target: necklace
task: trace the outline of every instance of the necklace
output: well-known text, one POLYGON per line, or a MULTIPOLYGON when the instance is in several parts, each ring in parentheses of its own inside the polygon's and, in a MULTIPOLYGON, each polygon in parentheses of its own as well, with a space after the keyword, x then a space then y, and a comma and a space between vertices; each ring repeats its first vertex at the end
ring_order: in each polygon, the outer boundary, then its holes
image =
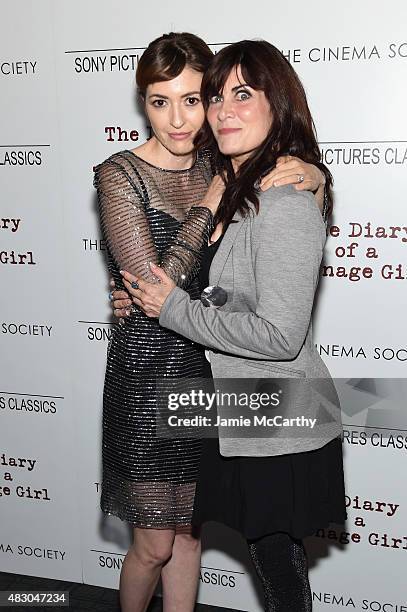
MULTIPOLYGON (((223 288, 218 285, 210 285, 205 288, 202 292, 200 298, 202 303, 205 307, 218 308, 226 304, 228 297, 227 292, 223 288)), ((223 233, 215 240, 209 239, 209 244, 211 245, 222 239, 223 233)), ((220 274, 218 281, 219 283, 225 263, 220 274)))

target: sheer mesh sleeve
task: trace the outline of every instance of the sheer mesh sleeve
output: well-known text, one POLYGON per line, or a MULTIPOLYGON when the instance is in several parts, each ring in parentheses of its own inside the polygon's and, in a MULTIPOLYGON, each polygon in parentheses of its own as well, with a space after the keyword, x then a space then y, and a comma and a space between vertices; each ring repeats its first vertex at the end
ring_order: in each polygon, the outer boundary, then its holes
POLYGON ((146 193, 136 176, 125 163, 121 163, 113 158, 110 158, 95 168, 94 186, 97 190, 102 231, 109 250, 119 268, 124 269, 151 282, 158 282, 150 270, 150 262, 161 266, 177 285, 185 287, 196 272, 199 264, 202 245, 208 237, 212 227, 212 213, 208 208, 196 205, 189 210, 174 239, 165 250, 160 261, 146 214, 146 193))
POLYGON ((180 286, 184 286, 188 285, 190 280, 198 271, 200 263, 202 245, 209 239, 213 224, 213 217, 211 212, 208 208, 195 205, 190 209, 173 242, 169 245, 162 258, 161 266, 170 277, 180 286))

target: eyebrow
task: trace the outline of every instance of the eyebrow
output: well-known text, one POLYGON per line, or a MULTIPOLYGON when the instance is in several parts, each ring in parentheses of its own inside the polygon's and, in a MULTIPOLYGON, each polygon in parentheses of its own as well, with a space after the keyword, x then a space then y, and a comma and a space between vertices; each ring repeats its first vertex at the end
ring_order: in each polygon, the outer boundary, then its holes
MULTIPOLYGON (((200 95, 200 91, 193 91, 183 94, 181 97, 183 98, 190 97, 194 95, 200 95)), ((154 93, 147 97, 150 99, 154 97, 158 97, 164 99, 169 99, 169 97, 158 93, 154 93)))
MULTIPOLYGON (((234 93, 239 90, 239 89, 243 87, 247 87, 253 89, 251 86, 246 83, 242 83, 232 88, 231 91, 234 93)), ((218 93, 222 94, 223 89, 218 93)))
POLYGON ((231 91, 234 92, 238 90, 243 87, 252 87, 246 83, 242 83, 237 86, 233 87, 231 91))

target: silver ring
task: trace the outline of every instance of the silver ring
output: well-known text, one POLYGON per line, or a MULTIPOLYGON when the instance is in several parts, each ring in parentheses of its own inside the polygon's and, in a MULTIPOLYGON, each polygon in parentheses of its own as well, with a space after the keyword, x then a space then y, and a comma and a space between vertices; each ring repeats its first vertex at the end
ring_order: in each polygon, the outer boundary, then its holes
POLYGON ((298 177, 298 183, 302 183, 304 180, 304 175, 299 174, 297 175, 298 177))
POLYGON ((113 291, 110 291, 108 294, 108 298, 111 303, 114 299, 113 295, 113 291))
POLYGON ((135 281, 134 280, 131 284, 131 287, 134 289, 139 289, 139 284, 135 281))

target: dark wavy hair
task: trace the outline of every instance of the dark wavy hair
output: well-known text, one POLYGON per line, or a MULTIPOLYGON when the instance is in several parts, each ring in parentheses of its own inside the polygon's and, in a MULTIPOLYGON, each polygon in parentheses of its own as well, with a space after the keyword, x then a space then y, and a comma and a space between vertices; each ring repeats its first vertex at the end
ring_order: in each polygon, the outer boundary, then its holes
POLYGON ((203 78, 201 92, 204 109, 208 110, 210 98, 221 93, 232 70, 236 70, 239 66, 245 83, 254 89, 263 91, 270 105, 273 119, 269 133, 261 144, 239 168, 235 175, 230 158, 219 151, 207 120, 196 140, 197 147, 211 148, 215 156, 215 166, 219 173, 226 172, 226 188, 214 222, 222 222, 226 225, 230 222, 235 212, 239 211, 242 215, 247 215, 250 207, 248 202, 253 204, 257 213, 259 208, 257 181, 275 166, 278 157, 284 155, 298 156, 303 160, 317 166, 325 174, 329 213, 332 208, 332 175, 322 163, 314 125, 308 105, 304 89, 298 76, 288 61, 276 47, 263 40, 244 40, 225 47, 215 55, 203 78))
POLYGON ((139 60, 136 72, 136 81, 139 95, 144 99, 147 87, 152 83, 171 80, 179 76, 186 66, 204 74, 213 60, 213 53, 205 42, 196 35, 184 32, 180 33, 171 32, 161 36, 150 43, 139 60))

